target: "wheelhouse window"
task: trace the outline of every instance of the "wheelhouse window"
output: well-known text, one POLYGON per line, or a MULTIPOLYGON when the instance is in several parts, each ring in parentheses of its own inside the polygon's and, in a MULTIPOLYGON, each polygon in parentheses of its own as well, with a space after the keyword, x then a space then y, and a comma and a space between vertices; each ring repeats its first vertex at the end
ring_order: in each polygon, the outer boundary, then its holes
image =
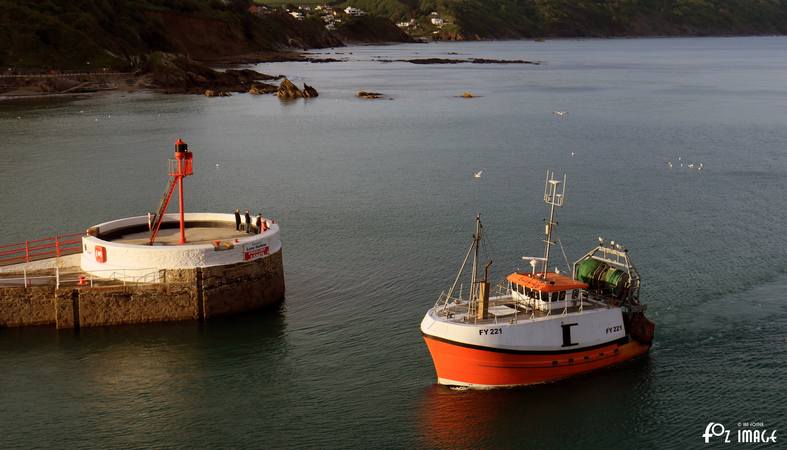
POLYGON ((512 282, 511 284, 511 288, 512 292, 517 292, 521 294, 524 292, 524 291, 522 286, 512 282))
POLYGON ((560 291, 559 301, 565 301, 566 299, 566 291, 560 291))

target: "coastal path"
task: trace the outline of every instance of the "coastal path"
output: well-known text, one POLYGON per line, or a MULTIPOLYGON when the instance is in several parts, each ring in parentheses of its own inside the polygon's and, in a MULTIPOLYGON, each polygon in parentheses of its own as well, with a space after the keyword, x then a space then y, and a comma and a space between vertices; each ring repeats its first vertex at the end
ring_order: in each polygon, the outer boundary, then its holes
POLYGON ((134 74, 131 72, 65 72, 61 73, 48 73, 26 74, 0 74, 0 79, 36 79, 82 77, 96 77, 119 76, 128 76, 134 74))

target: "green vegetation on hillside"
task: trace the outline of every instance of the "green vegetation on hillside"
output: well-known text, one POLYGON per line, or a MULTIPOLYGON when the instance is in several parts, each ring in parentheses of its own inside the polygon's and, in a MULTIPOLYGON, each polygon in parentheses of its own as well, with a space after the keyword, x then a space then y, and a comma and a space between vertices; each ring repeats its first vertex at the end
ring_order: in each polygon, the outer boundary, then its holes
POLYGON ((258 18, 247 12, 251 0, 86 0, 0 0, 0 66, 44 68, 61 68, 95 70, 102 67, 126 68, 155 50, 187 54, 195 58, 207 60, 255 51, 280 49, 286 46, 316 47, 340 43, 328 33, 320 21, 297 21, 283 13, 258 18))
MULTIPOLYGON (((0 67, 78 69, 123 68, 136 67, 150 52, 159 51, 186 54, 194 59, 208 61, 261 51, 274 51, 289 47, 320 47, 341 45, 340 37, 354 41, 396 39, 401 35, 387 20, 369 16, 360 21, 344 19, 342 27, 338 19, 335 33, 326 30, 326 24, 316 11, 309 12, 305 20, 296 20, 279 7, 267 10, 260 17, 249 12, 250 0, 0 0, 0 67)), ((399 21, 415 20, 404 28, 411 34, 447 39, 521 38, 528 37, 787 34, 787 0, 333 0, 326 3, 337 8, 353 5, 372 15, 399 21), (443 20, 444 24, 432 24, 433 20, 443 20)), ((318 0, 254 0, 263 3, 314 5, 318 0)))
POLYGON ((358 7, 373 14, 385 15, 395 21, 413 19, 425 24, 426 31, 445 31, 446 26, 433 28, 428 21, 418 20, 436 12, 454 27, 457 37, 472 38, 496 38, 549 37, 677 35, 783 34, 787 33, 787 0, 346 0, 340 4, 358 7))
POLYGON ((412 38, 394 25, 391 21, 384 17, 372 16, 363 16, 359 17, 352 17, 345 20, 341 25, 337 27, 335 33, 339 36, 341 40, 348 43, 365 42, 411 42, 412 38))
POLYGON ((460 28, 464 33, 498 37, 543 36, 560 36, 565 37, 584 36, 666 35, 782 34, 787 32, 787 2, 779 0, 542 0, 460 0, 454 2, 453 10, 460 28))

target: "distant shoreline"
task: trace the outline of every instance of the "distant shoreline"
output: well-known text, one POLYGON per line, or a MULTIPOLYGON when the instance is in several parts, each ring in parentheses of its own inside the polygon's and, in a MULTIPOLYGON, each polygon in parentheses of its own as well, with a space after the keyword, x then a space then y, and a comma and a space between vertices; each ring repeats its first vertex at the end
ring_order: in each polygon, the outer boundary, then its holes
MULTIPOLYGON (((194 90, 190 92, 174 90, 150 85, 145 83, 148 74, 140 71, 123 73, 84 72, 76 75, 73 71, 56 72, 25 69, 23 73, 12 72, 16 77, 0 76, 0 102, 11 102, 21 100, 34 99, 84 97, 112 93, 159 92, 173 94, 189 94, 202 93, 194 90), (72 80, 65 89, 58 90, 56 85, 63 80, 72 80), (82 77, 77 86, 72 79, 82 77), (53 80, 56 86, 43 86, 53 80)), ((202 66, 231 71, 236 69, 258 64, 288 62, 300 62, 323 63, 346 62, 346 59, 337 59, 327 56, 332 52, 338 54, 349 47, 327 47, 304 50, 289 50, 278 52, 258 52, 224 57, 200 62, 202 66)), ((707 36, 685 35, 631 36, 584 37, 555 37, 540 39, 531 39, 427 40, 422 43, 521 42, 570 41, 672 39, 783 38, 787 35, 768 34, 766 35, 729 35, 707 36)), ((421 58, 379 59, 378 63, 407 62, 416 65, 496 64, 540 64, 540 61, 452 58, 430 57, 421 58)), ((353 44, 361 47, 402 45, 401 41, 385 43, 365 43, 353 44)), ((0 68, 0 74, 8 74, 8 68, 0 68)))

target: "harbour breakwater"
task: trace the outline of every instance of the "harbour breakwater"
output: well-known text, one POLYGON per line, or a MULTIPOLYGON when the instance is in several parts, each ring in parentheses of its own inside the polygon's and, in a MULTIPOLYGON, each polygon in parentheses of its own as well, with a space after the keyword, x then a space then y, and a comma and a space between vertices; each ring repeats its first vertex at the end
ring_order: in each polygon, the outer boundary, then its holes
POLYGON ((159 282, 148 284, 130 284, 118 286, 84 286, 73 287, 37 286, 0 288, 0 327, 51 326, 58 328, 73 328, 190 320, 202 320, 259 309, 278 304, 284 297, 285 290, 282 249, 264 258, 229 265, 180 269, 164 269, 159 271, 159 282))

